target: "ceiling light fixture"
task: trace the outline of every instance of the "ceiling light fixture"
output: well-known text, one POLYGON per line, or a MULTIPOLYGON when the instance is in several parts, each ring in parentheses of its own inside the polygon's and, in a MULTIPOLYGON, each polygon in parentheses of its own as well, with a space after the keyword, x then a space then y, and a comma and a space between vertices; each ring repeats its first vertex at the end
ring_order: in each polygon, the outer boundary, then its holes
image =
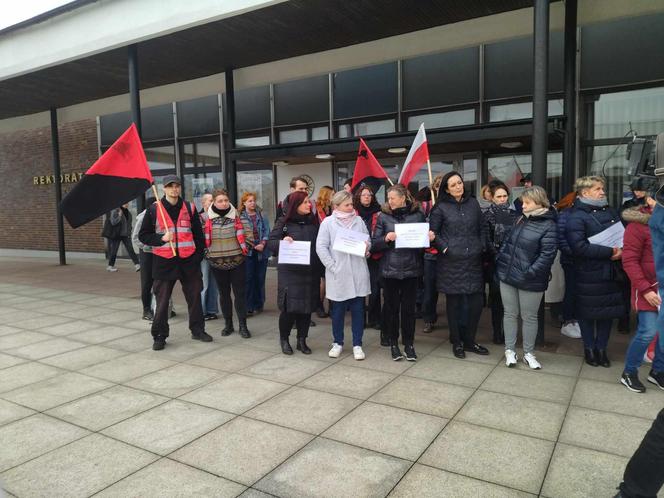
POLYGON ((387 151, 392 154, 400 154, 405 152, 407 148, 403 147, 391 147, 393 148, 388 148, 387 151))
POLYGON ((316 154, 315 157, 316 159, 325 160, 333 159, 334 157, 334 155, 329 153, 323 153, 321 154, 316 154))
POLYGON ((519 147, 523 146, 523 143, 519 141, 514 141, 512 142, 504 142, 499 145, 503 148, 512 149, 520 148, 519 147))

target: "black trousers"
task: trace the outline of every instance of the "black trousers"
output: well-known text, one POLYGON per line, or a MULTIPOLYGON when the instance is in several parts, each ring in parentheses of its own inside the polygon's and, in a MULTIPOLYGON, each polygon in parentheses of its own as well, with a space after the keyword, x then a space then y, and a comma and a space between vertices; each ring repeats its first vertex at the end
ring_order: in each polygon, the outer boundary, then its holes
MULTIPOLYGON (((201 305, 202 277, 200 270, 200 266, 196 265, 189 274, 183 274, 180 280, 184 296, 188 305, 189 321, 189 328, 192 334, 197 335, 205 331, 205 324, 201 305)), ((167 338, 169 335, 168 317, 169 313, 169 303, 176 280, 154 280, 153 289, 156 299, 156 307, 151 330, 153 338, 167 338)))
POLYGON ((233 301, 231 298, 231 288, 233 293, 235 309, 240 324, 245 324, 247 315, 246 308, 246 266, 244 262, 231 270, 223 270, 212 268, 212 272, 217 283, 220 296, 222 314, 226 320, 232 320, 233 316, 233 301))
POLYGON ((384 290, 383 323, 385 328, 385 333, 391 344, 397 345, 399 336, 399 325, 401 326, 402 344, 412 346, 414 341, 415 327, 416 317, 415 319, 416 299, 419 278, 395 279, 383 278, 384 290))
POLYGON ((491 318, 493 333, 493 337, 496 338, 504 337, 503 332, 503 323, 504 309, 500 292, 500 286, 498 282, 493 279, 489 282, 489 300, 491 308, 491 318))
POLYGON ((483 307, 484 294, 481 292, 470 294, 446 294, 446 306, 450 339, 451 344, 466 344, 470 345, 474 343, 478 325, 483 307))
POLYGON ((292 328, 295 323, 296 327, 297 333, 297 338, 304 338, 308 337, 308 333, 311 321, 311 313, 292 313, 285 311, 281 311, 279 318, 279 330, 281 339, 288 339, 292 328))
POLYGON ((121 243, 124 245, 130 257, 134 264, 138 264, 138 258, 135 253, 131 242, 128 237, 122 237, 119 239, 109 239, 109 266, 114 266, 116 259, 118 250, 121 243))
POLYGON ((153 280, 152 275, 153 254, 139 250, 139 259, 141 267, 140 275, 141 285, 141 299, 144 313, 145 312, 151 309, 153 280))
POLYGON ((627 498, 655 498, 664 484, 664 409, 659 412, 656 419, 627 465, 620 488, 622 495, 627 498))
POLYGON ((381 290, 380 277, 379 260, 375 260, 370 258, 367 260, 370 278, 370 285, 371 293, 368 297, 368 306, 366 307, 367 315, 367 323, 372 324, 378 324, 381 320, 381 290))

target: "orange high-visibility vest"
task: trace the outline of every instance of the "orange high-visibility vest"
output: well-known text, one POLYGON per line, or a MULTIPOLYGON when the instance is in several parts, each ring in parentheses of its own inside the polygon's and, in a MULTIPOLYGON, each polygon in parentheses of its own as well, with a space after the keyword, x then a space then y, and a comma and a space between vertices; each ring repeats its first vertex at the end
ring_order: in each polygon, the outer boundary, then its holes
MULTIPOLYGON (((155 224, 156 232, 162 235, 166 233, 166 229, 176 235, 172 242, 176 248, 176 252, 180 258, 187 258, 193 255, 196 250, 195 242, 191 228, 192 222, 186 204, 187 201, 183 201, 182 207, 178 216, 176 225, 174 226, 171 218, 166 214, 167 227, 163 226, 162 217, 155 212, 157 218, 155 224)), ((153 247, 153 254, 164 258, 169 259, 174 257, 169 243, 166 243, 158 247, 153 247)), ((196 212, 194 207, 191 205, 192 213, 196 212)), ((155 206, 158 212, 159 207, 155 206)))

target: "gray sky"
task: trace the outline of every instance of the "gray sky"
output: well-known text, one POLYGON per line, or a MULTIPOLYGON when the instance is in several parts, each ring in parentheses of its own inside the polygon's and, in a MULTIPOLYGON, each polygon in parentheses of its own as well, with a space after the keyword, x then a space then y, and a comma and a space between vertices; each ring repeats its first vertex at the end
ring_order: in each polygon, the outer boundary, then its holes
POLYGON ((19 0, 21 1, 2 2, 2 14, 0 17, 0 29, 7 27, 20 22, 26 20, 64 4, 71 2, 73 0, 19 0))

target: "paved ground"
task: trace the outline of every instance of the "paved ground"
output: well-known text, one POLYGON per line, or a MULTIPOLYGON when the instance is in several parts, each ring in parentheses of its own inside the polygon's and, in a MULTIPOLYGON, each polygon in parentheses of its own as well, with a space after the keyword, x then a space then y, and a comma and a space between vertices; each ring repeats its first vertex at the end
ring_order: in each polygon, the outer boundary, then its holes
MULTIPOLYGON (((377 331, 367 331, 365 339, 366 360, 358 363, 346 352, 337 361, 326 357, 331 335, 329 320, 321 320, 311 333, 312 355, 282 356, 277 342, 277 314, 271 299, 264 314, 250 319, 251 340, 219 337, 220 322, 210 322, 211 345, 190 340, 180 293, 175 301, 179 316, 174 321, 167 350, 153 353, 146 323, 140 319, 136 275, 124 261, 118 274, 108 274, 102 261, 80 261, 63 268, 47 260, 0 257, 0 478, 10 496, 78 497, 219 496, 488 496, 611 497, 628 459, 664 402, 664 392, 650 387, 645 395, 630 394, 617 381, 622 367, 617 360, 610 369, 588 367, 582 363, 580 342, 563 338, 552 327, 546 331, 550 341, 539 355, 543 371, 504 368, 500 347, 491 346, 491 356, 453 359, 444 326, 416 338, 417 363, 393 362, 378 344, 377 331)), ((612 338, 614 361, 624 349, 625 335, 612 338)), ((488 313, 485 309, 480 336, 488 337, 488 313)), ((269 295, 274 296, 275 273, 269 270, 269 295)))

